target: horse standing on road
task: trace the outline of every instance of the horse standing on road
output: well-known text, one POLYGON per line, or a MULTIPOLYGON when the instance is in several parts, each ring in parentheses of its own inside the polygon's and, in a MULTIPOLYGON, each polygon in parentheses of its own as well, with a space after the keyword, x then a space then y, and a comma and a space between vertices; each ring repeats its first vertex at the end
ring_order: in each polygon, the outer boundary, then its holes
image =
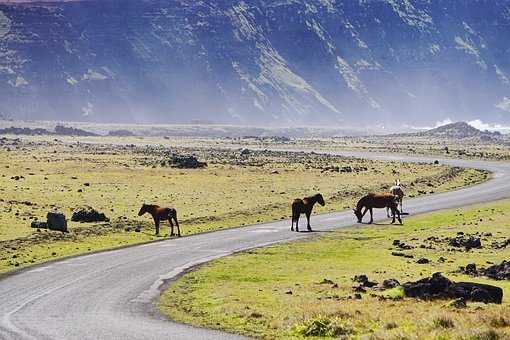
POLYGON ((373 223, 373 208, 387 208, 391 209, 393 218, 392 223, 395 223, 395 217, 397 216, 399 222, 402 224, 401 216, 397 206, 398 197, 390 193, 369 193, 369 194, 361 198, 357 204, 356 210, 354 208, 354 213, 358 219, 358 223, 362 223, 362 220, 367 211, 370 211, 370 224, 373 223), (362 212, 363 207, 364 211, 362 212))
MULTIPOLYGON (((397 209, 400 204, 400 210, 403 214, 403 202, 404 192, 399 178, 395 180, 395 184, 391 187, 389 192, 394 195, 398 196, 397 207, 397 209)), ((388 207, 386 208, 387 212, 387 217, 391 217, 390 214, 390 208, 388 207)))
POLYGON ((292 214, 291 227, 291 231, 294 231, 294 221, 296 226, 296 232, 300 231, 299 230, 298 225, 300 215, 303 213, 306 215, 307 221, 307 227, 308 231, 312 231, 310 224, 310 217, 314 204, 318 203, 322 206, 326 205, 325 204, 323 196, 319 193, 310 197, 306 197, 302 199, 295 199, 292 204, 292 214))
POLYGON ((137 216, 141 216, 148 212, 153 218, 155 223, 156 231, 156 235, 159 236, 160 227, 160 221, 164 220, 168 220, 171 228, 171 232, 170 236, 174 236, 174 228, 173 221, 175 222, 177 229, 177 235, 181 237, 179 225, 177 218, 177 214, 176 209, 172 208, 163 208, 157 205, 143 204, 137 216))

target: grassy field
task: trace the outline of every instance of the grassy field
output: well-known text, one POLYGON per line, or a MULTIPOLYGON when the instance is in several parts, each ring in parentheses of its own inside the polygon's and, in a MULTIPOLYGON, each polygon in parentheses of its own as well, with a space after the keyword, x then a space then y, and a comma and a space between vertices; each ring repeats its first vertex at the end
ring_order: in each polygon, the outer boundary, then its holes
MULTIPOLYGON (((317 213, 339 210, 350 207, 357 198, 368 191, 387 190, 394 178, 399 177, 406 186, 408 197, 449 190, 483 181, 489 176, 481 171, 450 168, 442 165, 394 163, 388 163, 312 154, 263 151, 251 151, 241 154, 240 149, 226 150, 217 148, 215 143, 196 147, 181 147, 158 144, 161 140, 146 140, 136 145, 131 143, 131 139, 113 138, 81 138, 78 142, 70 138, 33 137, 21 139, 8 138, 0 140, 0 266, 1 272, 65 256, 125 245, 155 240, 152 222, 149 216, 138 217, 137 213, 142 202, 173 206, 178 210, 183 236, 191 234, 289 217, 289 204, 293 198, 321 192, 327 201, 325 208, 316 209, 317 213), (66 234, 30 228, 31 220, 44 219, 48 210, 58 209, 69 218, 74 209, 88 204, 111 218, 109 223, 70 223, 70 233, 66 234), (179 169, 169 166, 170 153, 196 154, 199 159, 210 163, 206 169, 179 169), (140 227, 142 232, 135 232, 136 227, 140 227)), ((168 235, 168 228, 163 228, 163 237, 168 235)), ((193 144, 190 139, 182 144, 193 144)))
POLYGON ((404 226, 384 224, 352 228, 331 232, 314 239, 253 250, 214 261, 186 274, 171 285, 163 294, 160 301, 160 310, 172 320, 264 338, 288 338, 310 336, 330 336, 371 339, 510 339, 510 281, 496 281, 485 278, 467 276, 457 272, 460 267, 474 262, 480 267, 510 259, 510 247, 497 249, 491 245, 509 238, 510 218, 510 200, 482 205, 407 218, 404 226), (381 282, 392 277, 402 283, 429 276, 435 272, 441 272, 454 281, 469 281, 493 284, 504 289, 503 305, 468 303, 467 308, 456 309, 444 301, 423 301, 402 297, 402 291, 398 289, 383 292, 369 289, 360 299, 353 299, 353 276, 366 273, 370 280, 381 282), (483 249, 473 249, 468 252, 440 243, 431 245, 427 240, 430 236, 453 237, 459 231, 481 235, 483 249), (403 251, 415 258, 396 257, 390 254, 396 250, 393 241, 397 239, 415 248, 403 251), (416 264, 417 259, 423 257, 430 259, 429 264, 416 264))

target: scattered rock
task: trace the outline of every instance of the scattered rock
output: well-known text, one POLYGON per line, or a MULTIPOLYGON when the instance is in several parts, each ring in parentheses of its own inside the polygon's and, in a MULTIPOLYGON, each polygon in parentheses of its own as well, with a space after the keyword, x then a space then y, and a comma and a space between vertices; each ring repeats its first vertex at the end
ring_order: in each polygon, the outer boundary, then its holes
POLYGON ((325 278, 319 283, 322 284, 334 284, 334 282, 332 280, 325 278))
POLYGON ((413 249, 414 247, 405 243, 400 241, 401 240, 394 240, 392 244, 400 249, 405 250, 413 249))
POLYGON ((391 289, 400 286, 400 284, 398 280, 394 279, 387 279, 383 281, 381 286, 382 286, 383 289, 391 289))
POLYGON ((71 220, 75 222, 98 222, 109 221, 109 220, 104 213, 101 213, 89 206, 83 206, 85 207, 81 207, 74 210, 72 215, 71 220))
POLYGON ((187 169, 191 169, 202 168, 207 167, 207 163, 198 161, 196 157, 192 155, 188 156, 182 155, 178 155, 174 154, 171 159, 172 167, 176 168, 187 169))
POLYGON ((469 264, 465 267, 460 267, 459 271, 465 274, 476 276, 485 276, 497 280, 510 280, 510 261, 503 260, 500 264, 496 264, 491 266, 487 268, 483 268, 477 269, 475 263, 469 264))
POLYGON ((137 227, 133 230, 136 232, 141 232, 141 228, 139 227, 137 227))
POLYGON ((392 252, 391 255, 399 257, 412 258, 414 258, 414 256, 410 254, 406 254, 402 252, 392 252))
POLYGON ((364 288, 360 285, 361 286, 354 286, 353 289, 355 292, 360 293, 366 293, 366 289, 364 288))
POLYGON ((418 298, 426 300, 437 299, 452 299, 463 298, 467 301, 472 301, 488 303, 495 303, 500 304, 503 296, 503 292, 501 288, 491 285, 466 282, 462 282, 456 283, 446 278, 440 273, 435 273, 429 278, 425 278, 415 282, 408 282, 402 285, 406 296, 418 298))
POLYGON ((431 261, 429 259, 425 258, 421 257, 423 258, 419 258, 416 262, 418 264, 427 264, 431 261))
POLYGON ((48 225, 47 222, 34 220, 34 221, 31 222, 31 228, 44 229, 48 229, 48 225))
POLYGON ((363 287, 367 287, 371 288, 372 287, 377 286, 378 283, 377 282, 369 281, 368 277, 364 274, 360 274, 362 275, 355 275, 353 279, 353 281, 360 283, 363 287))
POLYGON ((68 232, 66 218, 64 214, 60 212, 56 211, 51 211, 47 213, 47 221, 48 229, 58 231, 64 232, 68 232))
POLYGON ((468 251, 473 248, 480 248, 482 247, 481 242, 479 237, 476 237, 471 235, 467 236, 463 235, 458 235, 458 236, 449 240, 449 245, 458 248, 463 247, 468 251))
POLYGON ((510 238, 507 239, 501 242, 496 242, 496 241, 492 243, 491 247, 495 249, 503 249, 510 245, 510 238))

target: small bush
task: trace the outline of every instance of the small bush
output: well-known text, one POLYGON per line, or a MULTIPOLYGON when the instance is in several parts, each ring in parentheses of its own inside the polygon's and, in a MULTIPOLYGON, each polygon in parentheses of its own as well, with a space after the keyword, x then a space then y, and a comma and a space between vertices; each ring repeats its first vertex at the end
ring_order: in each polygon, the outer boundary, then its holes
POLYGON ((466 339, 468 340, 497 340, 502 339, 501 335, 497 332, 495 330, 489 329, 491 330, 484 331, 471 336, 466 339))
POLYGON ((320 315, 293 326, 293 333, 297 335, 308 337, 337 337, 343 335, 348 335, 354 333, 352 326, 348 323, 340 319, 336 318, 332 319, 320 315))
POLYGON ((501 328, 510 326, 510 321, 507 319, 501 316, 497 317, 494 317, 490 319, 489 323, 492 327, 501 328))
POLYGON ((398 327, 397 323, 393 321, 389 321, 391 322, 387 322, 384 326, 385 329, 389 330, 394 329, 398 327))
POLYGON ((453 320, 446 316, 439 316, 441 317, 437 317, 433 320, 433 324, 435 328, 442 328, 446 329, 448 328, 452 328, 455 326, 453 320))
POLYGON ((400 300, 404 298, 405 295, 404 290, 402 287, 397 287, 390 289, 386 290, 382 296, 388 299, 396 300, 400 300))

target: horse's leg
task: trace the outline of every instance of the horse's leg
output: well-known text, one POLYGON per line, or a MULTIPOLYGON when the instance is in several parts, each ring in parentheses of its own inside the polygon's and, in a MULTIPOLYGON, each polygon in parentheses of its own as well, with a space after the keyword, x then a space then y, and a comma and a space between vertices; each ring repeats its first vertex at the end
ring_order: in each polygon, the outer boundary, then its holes
POLYGON ((155 218, 154 219, 156 230, 156 236, 159 236, 159 227, 160 223, 159 219, 155 218))
POLYGON ((367 209, 369 208, 365 207, 360 220, 361 220, 362 223, 362 220, 367 212, 369 210, 367 209))
POLYGON ((307 227, 308 231, 312 231, 310 224, 310 220, 311 210, 307 212, 306 213, 307 223, 307 227))
POLYGON ((291 231, 294 231, 294 221, 295 223, 296 217, 295 211, 293 208, 292 210, 291 225, 291 231))
POLYGON ((369 208, 370 214, 370 220, 369 224, 372 224, 373 222, 373 208, 369 208))
POLYGON ((170 236, 174 236, 174 226, 172 221, 172 217, 168 217, 168 221, 171 228, 171 231, 170 236))
POLYGON ((176 214, 173 216, 177 229, 178 237, 182 236, 181 235, 180 231, 180 227, 177 219, 177 215, 176 214))
POLYGON ((295 227, 296 232, 299 232, 299 227, 298 227, 300 215, 299 213, 296 217, 295 224, 296 222, 296 229, 295 227))
POLYGON ((390 208, 388 207, 386 207, 387 216, 389 219, 390 215, 390 208))

